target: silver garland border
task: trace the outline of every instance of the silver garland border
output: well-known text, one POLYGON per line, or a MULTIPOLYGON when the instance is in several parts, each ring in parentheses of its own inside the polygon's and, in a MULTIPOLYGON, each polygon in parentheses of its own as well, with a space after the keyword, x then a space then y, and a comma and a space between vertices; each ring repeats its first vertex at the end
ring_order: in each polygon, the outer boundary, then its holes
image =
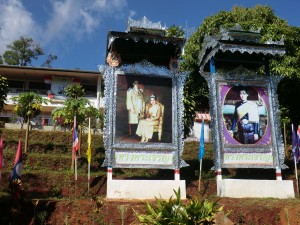
MULTIPOLYGON (((203 72, 202 75, 207 81, 209 89, 209 96, 210 110, 212 121, 212 131, 215 169, 228 168, 278 168, 284 169, 288 167, 284 163, 285 154, 280 126, 279 105, 277 94, 277 85, 283 77, 275 76, 259 76, 253 72, 241 67, 236 69, 231 71, 219 71, 213 74, 203 72), (247 85, 251 84, 266 87, 268 94, 269 105, 270 113, 269 111, 271 129, 273 164, 272 166, 266 165, 253 165, 247 164, 225 165, 222 161, 224 148, 224 144, 222 140, 223 135, 221 122, 222 122, 221 106, 219 88, 219 83, 233 83, 236 85, 247 85)), ((235 151, 240 152, 254 151, 255 152, 261 152, 261 150, 269 151, 267 147, 261 147, 256 151, 254 147, 244 146, 235 147, 235 151)))
POLYGON ((103 66, 99 68, 100 72, 103 74, 105 87, 104 90, 105 101, 104 112, 104 117, 103 140, 105 151, 105 159, 102 165, 103 166, 119 168, 150 168, 173 169, 177 169, 189 165, 181 158, 184 146, 184 133, 183 114, 184 110, 183 99, 183 90, 185 81, 188 75, 188 72, 175 73, 165 67, 156 66, 147 61, 143 61, 135 64, 122 65, 120 68, 115 68, 107 66, 103 66), (116 98, 117 76, 118 74, 131 75, 139 75, 153 77, 163 77, 172 79, 172 102, 173 128, 172 143, 154 143, 145 145, 143 144, 116 142, 115 138, 116 104, 116 98), (123 152, 127 151, 130 153, 138 151, 147 152, 154 154, 157 152, 166 151, 174 153, 174 160, 172 166, 166 166, 149 164, 143 164, 119 165, 115 163, 114 153, 118 151, 123 152))

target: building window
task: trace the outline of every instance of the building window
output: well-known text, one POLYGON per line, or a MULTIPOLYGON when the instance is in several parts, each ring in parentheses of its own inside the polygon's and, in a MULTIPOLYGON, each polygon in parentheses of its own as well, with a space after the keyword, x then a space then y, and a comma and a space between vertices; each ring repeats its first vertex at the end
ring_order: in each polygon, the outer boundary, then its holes
POLYGON ((31 89, 32 89, 47 90, 46 85, 44 82, 29 82, 28 88, 31 89))
POLYGON ((81 84, 85 91, 85 96, 96 96, 97 94, 97 86, 95 85, 85 85, 81 84))
POLYGON ((24 87, 24 81, 9 80, 8 81, 8 87, 11 88, 23 89, 24 87))

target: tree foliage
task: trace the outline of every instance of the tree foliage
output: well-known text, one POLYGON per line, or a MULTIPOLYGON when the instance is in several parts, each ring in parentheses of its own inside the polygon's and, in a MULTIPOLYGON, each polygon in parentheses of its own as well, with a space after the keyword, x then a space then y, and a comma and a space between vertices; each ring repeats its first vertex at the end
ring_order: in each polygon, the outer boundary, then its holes
MULTIPOLYGON (((245 30, 260 30, 261 34, 261 44, 269 40, 278 41, 284 38, 286 50, 286 56, 275 58, 270 62, 270 74, 281 75, 285 77, 279 86, 278 91, 281 107, 287 108, 286 112, 300 112, 300 104, 295 104, 295 96, 300 96, 300 90, 297 86, 300 82, 300 28, 289 26, 287 22, 275 15, 271 7, 267 6, 258 5, 252 8, 234 7, 230 12, 221 11, 217 14, 206 18, 197 30, 189 39, 185 47, 185 54, 183 57, 184 61, 181 66, 182 70, 189 70, 191 73, 186 83, 184 92, 185 98, 185 124, 187 129, 193 123, 194 110, 203 110, 208 108, 208 89, 206 81, 199 73, 199 54, 203 46, 203 42, 205 35, 217 35, 221 28, 231 28, 237 23, 245 30), (289 91, 285 92, 288 85, 289 91)), ((300 122, 300 116, 293 114, 288 116, 293 117, 294 121, 300 122)))
POLYGON ((77 99, 84 96, 85 92, 84 88, 79 84, 74 84, 67 86, 64 91, 65 91, 65 94, 67 98, 76 99, 77 99))
POLYGON ((20 95, 12 97, 12 101, 16 104, 14 108, 14 110, 18 116, 23 117, 26 121, 35 117, 39 115, 41 111, 42 105, 43 103, 47 104, 49 102, 48 101, 37 94, 33 92, 24 92, 26 93, 21 93, 20 95))
POLYGON ((52 62, 55 60, 57 60, 57 56, 52 54, 49 54, 46 60, 42 65, 42 67, 46 67, 51 68, 52 66, 52 62))
POLYGON ((2 111, 4 107, 6 99, 7 99, 8 85, 7 79, 4 76, 3 78, 0 74, 0 111, 2 111))
POLYGON ((100 118, 100 114, 99 110, 92 106, 89 100, 83 97, 85 93, 84 88, 79 84, 73 84, 68 86, 64 89, 67 98, 62 108, 57 109, 52 112, 52 116, 54 121, 59 117, 63 125, 67 126, 71 129, 73 124, 74 116, 76 116, 76 122, 82 126, 87 126, 88 122, 88 118, 91 118, 93 122, 94 120, 93 127, 97 126, 95 124, 96 119, 100 118))
POLYGON ((39 56, 44 55, 44 51, 43 50, 39 45, 34 42, 32 38, 22 37, 21 36, 19 40, 15 40, 12 44, 8 45, 9 50, 5 51, 3 55, 3 57, 6 63, 10 65, 14 65, 25 66, 31 65, 32 59, 37 60, 39 56))
MULTIPOLYGON (((44 56, 44 51, 40 46, 39 44, 35 42, 32 38, 28 37, 22 37, 21 35, 20 39, 16 40, 11 44, 7 46, 9 50, 8 50, 3 53, 3 57, 1 55, 0 57, 0 64, 3 64, 3 59, 5 63, 9 65, 26 66, 31 66, 33 60, 38 60, 40 56, 44 56)), ((54 60, 57 60, 57 56, 53 54, 49 54, 46 60, 43 64, 42 62, 42 67, 47 67, 51 68, 51 65, 54 60)))
POLYGON ((170 28, 166 30, 166 36, 168 37, 183 38, 185 34, 185 32, 180 28, 182 27, 173 25, 169 27, 170 28))
POLYGON ((40 96, 37 94, 33 92, 24 92, 26 93, 21 93, 20 95, 12 97, 12 101, 16 104, 14 108, 14 110, 18 116, 23 117, 27 123, 25 145, 24 150, 25 148, 25 153, 27 153, 29 137, 29 124, 31 119, 39 115, 41 111, 42 105, 43 103, 47 104, 48 100, 44 99, 40 96))

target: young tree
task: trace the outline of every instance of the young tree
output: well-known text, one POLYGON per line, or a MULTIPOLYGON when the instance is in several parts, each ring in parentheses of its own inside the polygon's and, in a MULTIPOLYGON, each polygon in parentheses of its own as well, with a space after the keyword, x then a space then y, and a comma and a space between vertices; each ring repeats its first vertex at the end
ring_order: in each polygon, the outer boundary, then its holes
POLYGON ((7 99, 8 85, 7 79, 4 76, 3 78, 0 74, 0 111, 2 111, 4 107, 6 99, 7 99))
POLYGON ((74 116, 76 116, 76 120, 78 125, 81 125, 86 126, 88 117, 95 118, 100 118, 100 115, 99 110, 92 106, 89 100, 83 97, 85 93, 84 88, 79 84, 74 84, 67 86, 65 89, 65 93, 67 98, 63 105, 63 107, 53 111, 52 114, 53 119, 60 118, 61 118, 63 124, 69 126, 70 130, 72 128, 74 116))
MULTIPOLYGON (((73 84, 68 86, 64 90, 67 98, 65 102, 63 107, 53 111, 52 113, 52 117, 54 121, 58 118, 62 121, 63 124, 69 126, 70 130, 73 125, 74 118, 76 115, 76 122, 80 127, 79 143, 81 143, 82 132, 83 126, 87 126, 89 117, 95 120, 101 116, 99 110, 92 106, 89 100, 83 97, 85 93, 84 88, 79 84, 73 84)), ((73 171, 74 167, 74 161, 72 158, 71 168, 73 171)), ((79 146, 79 155, 80 153, 80 144, 79 146)))
POLYGON ((278 87, 279 99, 281 106, 286 108, 294 117, 294 121, 300 122, 300 104, 295 104, 295 101, 299 101, 293 96, 300 96, 300 90, 297 85, 300 83, 300 28, 289 26, 286 21, 277 17, 271 7, 258 5, 252 8, 234 7, 230 12, 221 11, 217 14, 206 18, 197 30, 189 39, 185 47, 185 54, 183 57, 184 61, 181 65, 182 70, 192 71, 185 85, 184 96, 185 94, 185 124, 186 130, 185 135, 189 131, 188 127, 192 126, 195 110, 208 109, 208 89, 206 81, 199 73, 199 57, 205 35, 216 35, 220 30, 220 28, 231 28, 237 23, 245 30, 261 30, 261 42, 264 43, 269 40, 278 41, 284 38, 286 49, 286 56, 272 60, 270 64, 270 70, 271 74, 283 75, 285 77, 278 87))
POLYGON ((40 114, 42 105, 43 103, 47 104, 48 100, 44 99, 40 96, 37 94, 33 92, 24 92, 26 93, 22 93, 18 96, 11 97, 13 98, 12 99, 16 105, 15 106, 14 110, 18 116, 23 117, 27 123, 26 131, 25 146, 25 153, 27 153, 28 146, 29 130, 30 120, 40 114))
POLYGON ((37 60, 39 56, 44 55, 44 51, 43 50, 39 45, 34 42, 32 38, 20 37, 20 39, 19 40, 15 40, 12 44, 8 45, 9 50, 5 51, 3 55, 3 57, 5 61, 8 65, 13 65, 26 66, 31 65, 32 59, 37 60))
POLYGON ((67 98, 77 99, 84 96, 85 92, 84 88, 80 85, 82 84, 74 84, 67 86, 65 89, 65 94, 67 98))

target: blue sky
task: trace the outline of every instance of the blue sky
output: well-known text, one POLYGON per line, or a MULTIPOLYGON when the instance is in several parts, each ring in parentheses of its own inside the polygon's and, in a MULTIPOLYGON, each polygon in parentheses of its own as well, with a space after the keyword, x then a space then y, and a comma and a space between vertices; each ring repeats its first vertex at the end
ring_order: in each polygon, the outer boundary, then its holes
MULTIPOLYGON (((248 7, 252 7, 258 4, 271 6, 275 12, 277 16, 287 21, 289 25, 296 26, 300 26, 300 18, 299 14, 300 4, 300 0, 261 0, 259 1, 251 0, 152 0, 38 0, 0 0, 0 55, 6 50, 6 46, 16 40, 21 36, 32 37, 44 49, 46 54, 54 54, 58 56, 57 60, 53 62, 52 67, 65 69, 98 70, 98 65, 105 64, 105 54, 107 31, 125 31, 127 26, 127 20, 129 17, 135 20, 141 19, 144 15, 150 20, 154 22, 160 22, 164 26, 177 25, 191 30, 200 26, 204 18, 215 14, 222 10, 226 11, 230 11, 234 5, 248 7)), ((33 61, 32 66, 40 66, 47 57, 41 57, 39 62, 33 61)))

